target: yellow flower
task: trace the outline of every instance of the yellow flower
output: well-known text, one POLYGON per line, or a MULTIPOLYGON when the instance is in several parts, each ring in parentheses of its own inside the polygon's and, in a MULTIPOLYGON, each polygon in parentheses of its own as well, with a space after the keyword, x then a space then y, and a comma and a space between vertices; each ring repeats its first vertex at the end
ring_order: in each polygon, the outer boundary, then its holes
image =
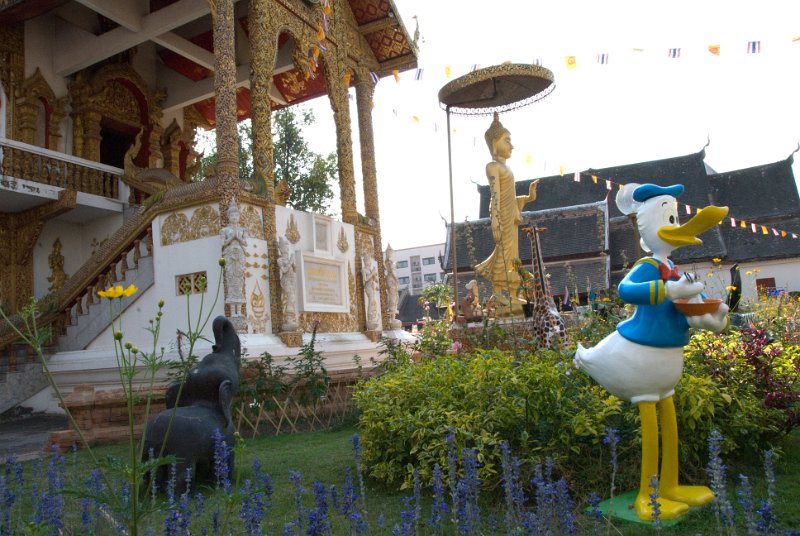
POLYGON ((751 271, 746 271, 746 273, 745 271, 746 275, 751 275, 754 273, 751 271))
POLYGON ((738 288, 736 286, 730 285, 728 286, 726 286, 726 290, 730 292, 733 291, 734 291, 738 288))
POLYGON ((713 273, 709 273, 708 272, 707 277, 713 277, 713 273))
POLYGON ((759 273, 761 270, 759 268, 755 268, 753 271, 756 273, 759 273))
POLYGON ((139 290, 135 285, 131 284, 126 288, 124 288, 120 285, 110 287, 104 291, 98 291, 97 294, 102 297, 112 299, 131 296, 139 290))
POLYGON ((712 259, 712 262, 715 263, 721 263, 721 259, 716 257, 712 259))

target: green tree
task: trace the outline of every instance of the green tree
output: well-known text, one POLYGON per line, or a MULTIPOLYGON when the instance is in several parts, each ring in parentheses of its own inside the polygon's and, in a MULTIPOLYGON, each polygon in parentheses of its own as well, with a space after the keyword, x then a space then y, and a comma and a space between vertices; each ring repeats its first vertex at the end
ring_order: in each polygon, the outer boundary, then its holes
POLYGON ((334 194, 331 185, 337 174, 337 158, 334 152, 324 156, 312 151, 302 133, 302 127, 312 125, 315 120, 312 110, 300 108, 297 115, 293 108, 284 108, 273 114, 273 149, 274 177, 276 182, 284 180, 292 191, 287 202, 293 209, 326 214, 334 194))
MULTIPOLYGON (((274 113, 272 119, 274 179, 276 184, 283 179, 289 187, 291 192, 287 202, 290 207, 299 210, 324 214, 329 213, 330 203, 334 196, 332 185, 337 175, 337 161, 336 152, 331 152, 326 157, 311 150, 303 136, 302 127, 314 124, 315 120, 313 111, 309 109, 299 109, 297 114, 292 108, 284 108, 274 113)), ((238 124, 239 142, 239 175, 252 184, 254 193, 263 195, 266 191, 263 179, 254 172, 252 153, 252 126, 248 119, 238 124)), ((217 153, 213 152, 201 158, 199 180, 203 180, 210 173, 217 160, 217 153)))

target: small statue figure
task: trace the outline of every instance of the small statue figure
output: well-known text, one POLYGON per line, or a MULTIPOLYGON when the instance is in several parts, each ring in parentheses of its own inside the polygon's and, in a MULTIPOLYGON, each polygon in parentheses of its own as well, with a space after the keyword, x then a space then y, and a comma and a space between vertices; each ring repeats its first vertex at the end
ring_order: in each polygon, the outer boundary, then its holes
POLYGON ((623 214, 636 213, 639 232, 643 243, 652 255, 638 260, 619 285, 619 297, 637 307, 632 317, 618 324, 617 330, 591 348, 577 347, 574 366, 584 370, 611 394, 637 405, 641 416, 642 442, 640 485, 634 505, 638 517, 645 520, 653 519, 655 494, 661 519, 671 519, 686 513, 691 505, 707 504, 714 499, 713 491, 703 486, 687 486, 679 484, 679 470, 677 421, 673 396, 682 372, 684 347, 689 341, 689 327, 722 332, 729 326, 728 307, 723 303, 712 313, 679 311, 680 300, 700 301, 704 283, 691 274, 681 273, 668 257, 678 247, 703 243, 697 236, 719 224, 727 213, 728 208, 711 206, 699 210, 693 218, 682 225, 678 225, 677 197, 683 192, 683 185, 663 187, 652 184, 641 185, 630 183, 617 193, 617 206, 623 214), (661 441, 661 466, 659 472, 659 420, 656 412, 660 413, 661 441), (654 490, 651 481, 654 474, 659 478, 654 490))
POLYGON ((285 331, 293 331, 298 329, 297 310, 296 281, 296 272, 295 259, 290 249, 290 244, 286 237, 280 237, 278 241, 278 264, 280 275, 280 283, 283 295, 283 318, 284 320, 282 328, 285 331))
POLYGON ((366 326, 367 330, 375 330, 379 329, 379 318, 378 314, 379 296, 379 291, 378 268, 375 259, 366 254, 362 256, 362 270, 364 290, 366 299, 366 326))
MULTIPOLYGON (((225 261, 225 276, 226 290, 225 303, 229 305, 232 319, 237 319, 242 316, 242 306, 247 302, 244 291, 245 255, 246 241, 248 237, 247 229, 239 225, 240 215, 235 199, 233 199, 228 211, 229 224, 220 230, 220 235, 222 239, 222 256, 225 261)), ((237 325, 237 329, 243 329, 243 325, 237 325)), ((235 324, 241 324, 235 320, 233 320, 235 324)))
POLYGON ((479 290, 477 281, 474 279, 469 281, 465 287, 468 293, 461 304, 460 313, 469 321, 481 318, 484 315, 480 303, 479 290))
POLYGON ((385 278, 387 290, 387 307, 390 318, 390 327, 396 329, 402 327, 402 322, 394 316, 398 314, 399 288, 399 281, 395 271, 395 262, 393 259, 393 251, 390 245, 386 248, 384 261, 385 269, 385 278))
POLYGON ((516 196, 516 187, 513 173, 506 163, 513 149, 509 132, 499 121, 499 116, 495 112, 493 122, 485 134, 485 139, 493 159, 485 168, 491 194, 490 206, 491 226, 495 247, 489 257, 475 267, 475 272, 492 282, 496 308, 505 307, 505 314, 520 314, 522 310, 520 303, 512 298, 519 285, 519 275, 511 265, 512 259, 519 258, 518 236, 522 207, 536 199, 537 180, 531 182, 527 196, 516 196))
POLYGON ((62 245, 58 237, 53 244, 53 249, 48 258, 51 275, 47 277, 47 280, 50 284, 49 291, 54 292, 60 289, 66 281, 68 277, 64 270, 64 257, 62 253, 62 245))
MULTIPOLYGON (((220 434, 229 448, 235 445, 234 429, 231 412, 231 405, 238 388, 241 357, 241 344, 233 325, 227 318, 220 316, 214 319, 212 326, 215 342, 210 353, 188 371, 182 389, 180 380, 170 385, 165 396, 166 409, 151 419, 146 425, 143 455, 145 461, 149 456, 149 450, 160 453, 163 445, 165 455, 174 455, 177 460, 177 474, 184 475, 191 469, 192 483, 213 483, 215 474, 215 435, 220 434)), ((165 490, 169 475, 169 466, 163 464, 156 471, 155 477, 158 490, 165 490)), ((228 461, 228 474, 232 476, 234 462, 232 454, 228 461)), ((178 480, 179 488, 186 486, 184 478, 178 480)))

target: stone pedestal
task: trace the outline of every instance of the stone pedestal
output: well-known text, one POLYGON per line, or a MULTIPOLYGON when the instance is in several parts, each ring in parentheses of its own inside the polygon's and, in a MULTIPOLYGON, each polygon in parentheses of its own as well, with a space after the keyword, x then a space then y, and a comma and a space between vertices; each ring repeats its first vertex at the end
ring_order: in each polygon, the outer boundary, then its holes
POLYGON ((293 331, 283 331, 277 334, 281 340, 286 346, 293 347, 298 347, 302 346, 303 342, 302 337, 302 331, 295 330, 293 331))
POLYGON ((380 330, 368 330, 364 332, 364 333, 370 341, 374 342, 378 342, 381 340, 382 336, 382 331, 380 330))
POLYGON ((237 334, 244 334, 248 333, 248 328, 247 319, 243 316, 238 315, 232 316, 229 319, 235 330, 237 334))

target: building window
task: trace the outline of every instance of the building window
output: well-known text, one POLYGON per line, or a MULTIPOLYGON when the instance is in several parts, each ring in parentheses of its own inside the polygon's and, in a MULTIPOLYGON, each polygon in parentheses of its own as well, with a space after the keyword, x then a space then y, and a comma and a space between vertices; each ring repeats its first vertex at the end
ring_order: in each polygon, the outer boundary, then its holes
POLYGON ((410 278, 408 277, 399 277, 398 279, 398 283, 401 285, 408 285, 410 281, 410 278))
POLYGON ((176 283, 176 295, 184 295, 204 293, 207 289, 207 276, 205 271, 188 274, 177 275, 175 279, 176 283))
POLYGON ((425 265, 431 265, 435 264, 435 257, 427 257, 422 259, 422 264, 425 265))
POLYGON ((424 281, 427 282, 435 283, 437 280, 437 274, 433 273, 435 274, 425 274, 424 277, 424 281))
POLYGON ((412 278, 412 288, 422 288, 422 278, 420 274, 414 274, 412 278))
POLYGON ((402 260, 404 261, 397 261, 396 264, 396 268, 400 269, 404 268, 408 268, 408 261, 406 260, 402 260))
POLYGON ((756 285, 758 294, 761 295, 767 294, 768 295, 773 295, 776 289, 776 285, 775 278, 760 278, 756 280, 756 285))

